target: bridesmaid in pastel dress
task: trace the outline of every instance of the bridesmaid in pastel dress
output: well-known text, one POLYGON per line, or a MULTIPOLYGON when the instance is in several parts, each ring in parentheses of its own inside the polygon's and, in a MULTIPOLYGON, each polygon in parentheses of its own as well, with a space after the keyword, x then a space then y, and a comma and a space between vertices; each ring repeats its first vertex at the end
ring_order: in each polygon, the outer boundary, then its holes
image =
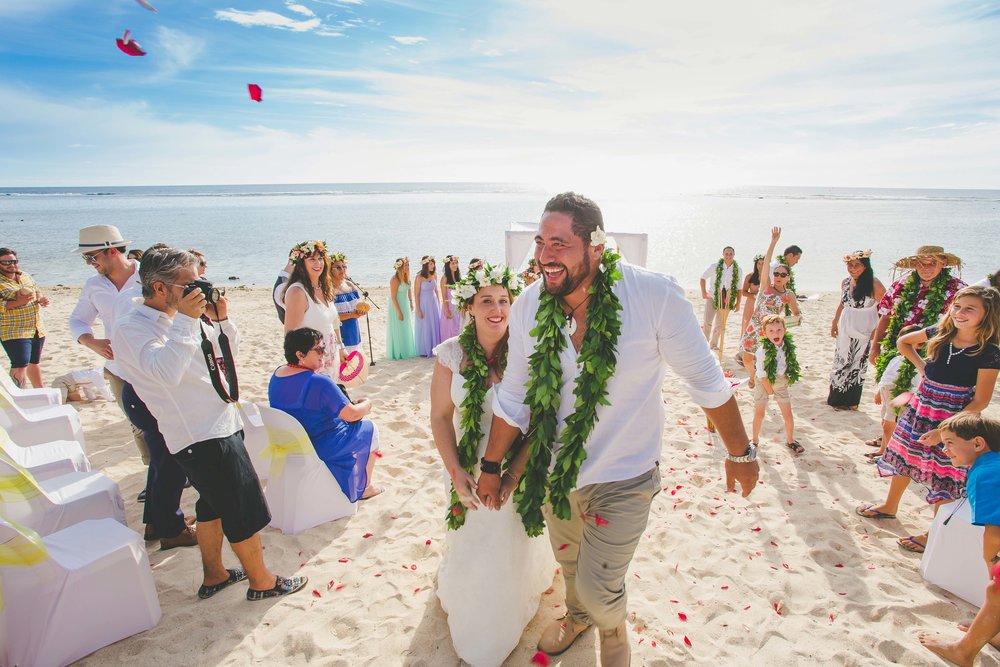
POLYGON ((447 255, 444 261, 444 275, 441 280, 441 292, 443 296, 441 310, 440 331, 441 339, 446 340, 460 334, 462 322, 462 314, 452 301, 452 288, 461 278, 458 255, 447 255))
POLYGON ((416 350, 418 355, 428 357, 433 356, 433 350, 441 341, 440 321, 441 317, 441 306, 438 288, 438 277, 436 273, 436 262, 433 256, 424 256, 421 260, 421 269, 414 283, 414 291, 416 303, 416 314, 417 318, 414 323, 415 332, 416 350))
POLYGON ((409 267, 409 259, 405 257, 396 259, 394 265, 395 273, 390 282, 390 305, 387 322, 386 359, 405 359, 417 356, 414 338, 413 323, 413 303, 411 299, 411 291, 409 267))

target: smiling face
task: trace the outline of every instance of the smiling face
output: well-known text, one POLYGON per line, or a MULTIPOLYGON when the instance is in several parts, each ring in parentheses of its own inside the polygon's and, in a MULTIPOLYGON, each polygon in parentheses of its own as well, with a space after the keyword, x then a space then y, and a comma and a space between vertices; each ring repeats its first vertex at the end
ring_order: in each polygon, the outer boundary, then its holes
POLYGON ((602 246, 585 245, 583 240, 572 231, 573 218, 568 214, 556 211, 549 211, 543 215, 535 241, 535 259, 541 269, 546 291, 556 296, 565 296, 570 294, 589 278, 593 278, 603 250, 602 246))
POLYGON ((945 267, 945 260, 935 256, 922 256, 917 258, 916 270, 922 282, 928 283, 934 280, 941 272, 945 267))
POLYGON ((786 330, 785 325, 781 322, 770 322, 764 328, 765 335, 770 341, 776 345, 780 345, 783 341, 786 330))
POLYGON ((314 344, 310 350, 305 354, 296 351, 296 356, 298 359, 298 365, 314 371, 320 370, 323 366, 326 354, 326 348, 323 342, 321 341, 314 344))
POLYGON ((726 266, 731 266, 734 260, 735 254, 735 250, 731 247, 726 247, 723 251, 722 257, 726 266))
POLYGON ((304 262, 307 273, 311 278, 318 280, 325 268, 326 264, 326 257, 324 253, 317 251, 305 259, 304 262))
POLYGON ((8 278, 14 277, 18 271, 18 258, 12 254, 6 254, 1 256, 0 257, 0 274, 1 274, 8 278))
POLYGON ((851 259, 846 263, 847 271, 852 279, 856 280, 865 272, 866 268, 862 261, 858 259, 851 259))
POLYGON ((772 273, 772 281, 775 289, 782 292, 786 287, 789 280, 789 268, 783 265, 778 265, 772 273))
POLYGON ((983 320, 985 313, 985 309, 983 300, 976 296, 965 296, 955 299, 950 308, 949 313, 955 326, 960 332, 972 334, 978 327, 983 320))
POLYGON ((474 317, 477 334, 490 338, 502 336, 507 329, 511 302, 511 298, 506 288, 501 285, 493 285, 479 289, 476 293, 467 311, 474 317))
POLYGON ((954 466, 971 466, 979 456, 989 449, 986 442, 982 437, 977 436, 969 440, 963 439, 953 432, 946 430, 942 430, 941 435, 945 453, 950 457, 954 466))

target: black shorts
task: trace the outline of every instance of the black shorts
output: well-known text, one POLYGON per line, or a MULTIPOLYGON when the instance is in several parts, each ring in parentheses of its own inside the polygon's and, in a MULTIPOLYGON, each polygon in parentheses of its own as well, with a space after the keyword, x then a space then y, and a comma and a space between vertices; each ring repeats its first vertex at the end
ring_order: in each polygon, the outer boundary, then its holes
POLYGON ((261 489, 260 481, 252 466, 243 442, 243 431, 226 437, 202 441, 185 447, 173 456, 187 474, 192 486, 199 492, 200 497, 195 506, 197 521, 205 522, 221 519, 223 532, 230 544, 241 542, 251 537, 268 525, 271 516, 261 489))
POLYGON ((2 345, 9 358, 12 369, 24 368, 30 364, 36 365, 40 363, 42 351, 45 341, 45 336, 39 337, 37 331, 32 338, 14 339, 3 340, 2 345))

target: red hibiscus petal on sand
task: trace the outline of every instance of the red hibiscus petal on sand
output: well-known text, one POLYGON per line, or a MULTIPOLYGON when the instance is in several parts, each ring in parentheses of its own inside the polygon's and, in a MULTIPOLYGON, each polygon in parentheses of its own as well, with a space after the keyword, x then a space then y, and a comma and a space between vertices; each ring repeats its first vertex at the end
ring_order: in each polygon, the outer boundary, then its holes
POLYGON ((548 655, 541 651, 537 651, 534 655, 531 660, 532 664, 541 666, 542 667, 548 667, 549 663, 549 659, 548 655))
POLYGON ((372 537, 374 535, 371 533, 365 533, 363 536, 364 540, 365 539, 372 537))
POLYGON ((684 613, 678 613, 678 616, 681 621, 687 621, 688 616, 684 613))
POLYGON ((317 598, 321 597, 321 593, 316 589, 313 589, 312 592, 313 596, 317 597, 317 598))
POLYGON ((564 550, 569 547, 569 544, 563 544, 559 546, 558 549, 560 551, 564 550))
POLYGON ((687 645, 689 647, 693 646, 690 640, 686 635, 683 639, 686 646, 687 645))

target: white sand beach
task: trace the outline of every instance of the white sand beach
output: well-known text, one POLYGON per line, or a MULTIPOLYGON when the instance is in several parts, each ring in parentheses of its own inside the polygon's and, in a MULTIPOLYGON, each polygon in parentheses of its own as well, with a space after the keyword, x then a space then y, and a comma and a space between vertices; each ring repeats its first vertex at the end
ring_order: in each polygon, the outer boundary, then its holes
MULTIPOLYGON (((932 513, 916 493, 907 494, 897 520, 876 522, 854 515, 858 502, 882 499, 887 485, 863 459, 863 440, 879 432, 878 411, 872 403, 872 371, 859 412, 836 412, 825 405, 833 342, 828 332, 837 296, 827 295, 802 303, 804 326, 794 330, 804 379, 791 389, 798 435, 807 452, 796 458, 784 447, 781 419, 772 403, 761 442, 762 483, 748 500, 725 492, 721 476, 724 447, 705 430, 705 419, 669 373, 663 389, 668 412, 661 463, 664 490, 654 501, 650 523, 633 562, 628 582, 633 664, 796 665, 943 664, 915 641, 916 631, 929 627, 949 632, 975 615, 973 607, 921 581, 918 556, 900 551, 895 538, 924 531, 932 513)), ((79 664, 240 665, 458 665, 445 618, 435 596, 435 575, 444 544, 445 489, 428 422, 431 360, 383 361, 386 288, 371 292, 383 309, 372 311, 371 323, 376 359, 366 386, 353 393, 371 398, 383 441, 374 481, 388 485, 388 492, 362 504, 356 516, 288 537, 269 527, 262 534, 268 566, 283 575, 304 574, 311 579, 305 592, 272 601, 246 602, 241 585, 202 602, 195 595, 201 580, 199 553, 194 547, 160 552, 156 541, 147 544, 163 615, 158 627, 98 651, 79 664)), ((145 473, 124 418, 113 403, 75 404, 82 417, 92 466, 118 482, 125 497, 128 525, 141 533, 141 505, 134 500, 145 484, 145 473)), ((281 363, 281 329, 267 290, 230 289, 231 312, 243 335, 237 366, 245 400, 264 401, 270 372, 281 363)), ((47 381, 67 371, 98 366, 98 357, 69 339, 67 317, 78 296, 77 288, 50 288, 43 372, 47 381)), ((528 665, 543 627, 562 613, 562 581, 558 576, 506 665, 528 665)), ((564 655, 551 659, 554 665, 593 665, 597 660, 597 636, 591 631, 564 655)), ((739 398, 747 427, 753 414, 750 391, 739 398)), ((726 357, 736 350, 736 322, 730 322, 726 357)), ((979 664, 999 666, 998 653, 987 648, 979 664)), ((185 490, 182 508, 192 514, 196 491, 185 490)), ((741 377, 744 372, 730 361, 725 366, 741 377)), ((227 565, 237 564, 227 547, 227 565)))

